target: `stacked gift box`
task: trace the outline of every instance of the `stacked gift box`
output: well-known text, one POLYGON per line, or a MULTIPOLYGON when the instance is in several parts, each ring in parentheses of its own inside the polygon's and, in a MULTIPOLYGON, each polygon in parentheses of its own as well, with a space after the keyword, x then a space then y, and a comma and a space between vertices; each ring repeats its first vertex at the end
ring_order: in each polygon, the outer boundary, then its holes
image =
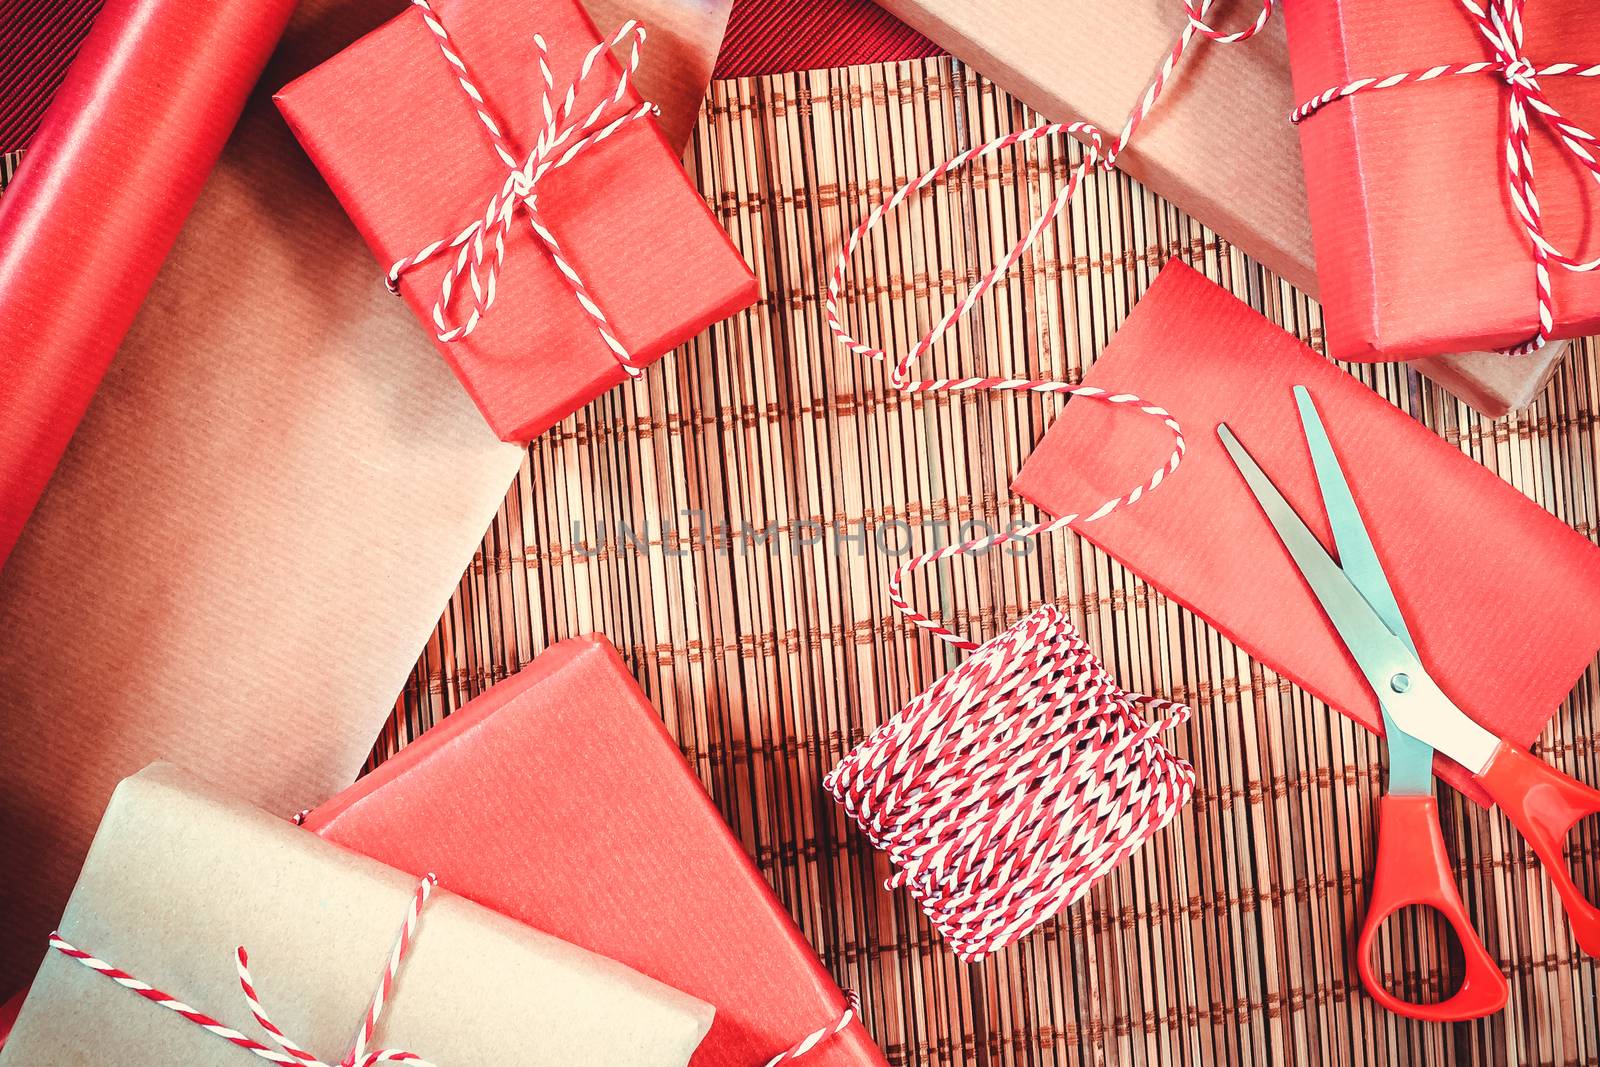
MULTIPOLYGON (((608 641, 593 636, 559 644, 295 824, 237 801, 184 771, 157 764, 118 785, 59 928, 67 942, 240 1029, 250 1015, 234 989, 231 937, 249 949, 260 989, 273 991, 274 1021, 310 1049, 343 1050, 416 879, 432 877, 456 902, 427 904, 378 1042, 444 1061, 760 1064, 816 1034, 828 1036, 812 1063, 883 1063, 852 1008, 737 843, 608 641)), ((87 1016, 106 1049, 134 1047, 176 1059, 203 1058, 214 1036, 149 1008, 138 997, 56 950, 36 979, 0 1063, 57 1063, 87 1016)))

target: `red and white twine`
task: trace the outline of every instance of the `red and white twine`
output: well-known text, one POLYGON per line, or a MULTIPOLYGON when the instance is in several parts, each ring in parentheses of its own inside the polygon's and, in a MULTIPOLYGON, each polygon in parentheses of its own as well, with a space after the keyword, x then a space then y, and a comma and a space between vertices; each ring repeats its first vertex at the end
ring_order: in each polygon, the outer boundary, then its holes
POLYGON ((585 56, 576 78, 568 86, 558 107, 555 102, 555 82, 544 37, 533 35, 541 84, 540 106, 544 124, 531 153, 520 159, 429 0, 412 0, 487 132, 493 151, 508 171, 500 188, 490 197, 480 217, 451 238, 436 241, 392 264, 386 281, 396 293, 405 273, 442 255, 455 251, 455 257, 443 276, 431 314, 440 342, 455 342, 470 336, 494 303, 508 236, 521 213, 604 341, 628 375, 637 377, 641 368, 615 334, 607 316, 565 254, 537 204, 541 180, 631 124, 656 111, 648 101, 614 115, 628 93, 646 37, 645 29, 632 19, 624 23, 610 39, 595 45, 585 56), (597 70, 605 70, 601 59, 623 42, 631 42, 629 56, 610 92, 581 119, 575 117, 579 93, 597 70), (464 276, 472 294, 472 307, 464 321, 452 321, 449 312, 464 276))
POLYGON ((1004 947, 1071 902, 1175 815, 1192 794, 1193 768, 1162 746, 1157 735, 1187 718, 1187 707, 1123 693, 1061 613, 1045 607, 982 647, 914 608, 904 593, 905 580, 919 567, 1100 519, 1144 497, 1178 469, 1186 449, 1181 429, 1169 412, 1132 394, 1057 381, 989 376, 912 380, 910 369, 1006 275, 1067 206, 1091 169, 1112 170, 1169 83, 1176 66, 1197 36, 1223 45, 1245 41, 1259 33, 1273 14, 1274 0, 1264 0, 1255 21, 1236 33, 1217 30, 1205 21, 1214 0, 1183 0, 1188 22, 1114 140, 1090 122, 1051 123, 1016 132, 966 150, 898 188, 862 220, 840 249, 825 299, 826 320, 840 343, 854 353, 887 361, 886 351, 857 339, 842 322, 840 304, 849 264, 869 233, 904 201, 979 158, 1031 141, 1068 134, 1086 144, 1062 189, 1021 237, 893 367, 890 383, 903 393, 985 390, 1079 395, 1157 419, 1172 434, 1173 448, 1165 462, 1129 491, 1089 509, 920 554, 897 567, 889 580, 890 602, 916 626, 973 655, 850 753, 827 777, 825 786, 899 869, 889 884, 907 886, 960 958, 976 959, 1004 947), (1162 716, 1147 724, 1134 713, 1138 706, 1160 709, 1162 716))
POLYGON ((890 600, 917 626, 960 648, 970 650, 978 646, 911 607, 901 591, 906 575, 920 567, 964 553, 983 552, 1004 543, 1026 539, 1099 518, 1153 490, 1180 465, 1185 446, 1180 428, 1168 412, 1133 395, 1059 381, 978 377, 911 380, 910 369, 1006 275, 1067 206, 1091 169, 1111 170, 1165 89, 1179 60, 1197 35, 1224 44, 1249 40, 1265 26, 1273 11, 1274 0, 1264 0, 1256 20, 1243 30, 1226 34, 1204 22, 1214 0, 1183 0, 1189 20, 1116 139, 1108 145, 1102 131, 1089 122, 1051 123, 1012 133, 960 153, 901 186, 865 216, 842 246, 831 276, 825 302, 826 321, 840 343, 854 353, 885 361, 887 353, 854 337, 841 320, 840 302, 850 261, 869 233, 905 200, 982 157, 1010 149, 1018 144, 1065 134, 1086 142, 1082 160, 1070 173, 1064 187, 1002 259, 982 276, 914 346, 896 361, 890 378, 892 386, 907 393, 978 390, 1035 392, 1088 397, 1110 404, 1127 406, 1161 422, 1173 433, 1174 447, 1166 462, 1139 486, 1088 511, 954 545, 910 559, 898 568, 890 580, 890 600))
POLYGON ((383 1009, 392 994, 394 982, 416 930, 420 915, 437 882, 430 874, 420 882, 382 974, 379 985, 348 1053, 335 1065, 324 1062, 292 1040, 271 1020, 256 990, 249 968, 247 951, 241 946, 236 949, 236 968, 241 990, 251 1013, 273 1044, 269 1045, 245 1035, 113 965, 73 946, 58 932, 52 934, 49 947, 211 1033, 267 1061, 292 1067, 373 1067, 381 1063, 404 1062, 416 1067, 431 1067, 428 1061, 413 1053, 393 1048, 368 1049, 383 1009))
POLYGON ((1456 0, 1487 43, 1493 59, 1433 66, 1425 69, 1360 79, 1327 90, 1297 107, 1290 119, 1298 124, 1328 106, 1360 93, 1419 84, 1452 77, 1485 75, 1502 79, 1508 88, 1505 154, 1509 194, 1530 243, 1533 257, 1539 326, 1532 338, 1507 350, 1507 354, 1529 354, 1550 341, 1554 327, 1554 298, 1549 267, 1553 263, 1573 272, 1589 272, 1600 268, 1600 257, 1587 261, 1552 244, 1546 236, 1536 186, 1530 140, 1530 112, 1538 117, 1555 135, 1566 156, 1580 165, 1600 184, 1600 140, 1565 117, 1546 97, 1539 80, 1548 77, 1600 78, 1600 64, 1561 62, 1538 66, 1524 54, 1523 11, 1527 0, 1486 0, 1485 7, 1472 0, 1456 0))
POLYGON ((980 648, 851 752, 828 776, 826 787, 897 869, 888 886, 907 886, 957 957, 973 961, 1001 949, 1077 899, 1176 814, 1191 796, 1195 772, 1161 743, 1158 734, 1188 719, 1188 707, 1124 693, 1062 613, 1047 605, 980 648))
POLYGON ((846 992, 848 1007, 834 1023, 808 1034, 788 1049, 778 1054, 767 1061, 764 1067, 778 1067, 782 1064, 798 1061, 826 1041, 838 1035, 848 1028, 860 1013, 860 1005, 858 995, 852 990, 846 992))

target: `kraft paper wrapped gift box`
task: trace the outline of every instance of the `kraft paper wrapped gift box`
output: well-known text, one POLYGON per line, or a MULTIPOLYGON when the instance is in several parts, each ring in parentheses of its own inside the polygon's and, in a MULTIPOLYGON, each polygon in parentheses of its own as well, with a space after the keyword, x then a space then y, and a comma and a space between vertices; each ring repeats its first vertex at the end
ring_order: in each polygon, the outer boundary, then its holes
POLYGON ((501 259, 499 223, 461 248, 464 256, 476 243, 489 250, 482 270, 488 298, 476 303, 477 272, 449 281, 460 260, 452 247, 400 274, 398 289, 495 431, 504 440, 529 440, 628 377, 626 363, 640 367, 756 300, 755 276, 716 221, 650 117, 608 126, 641 106, 636 90, 612 99, 624 69, 608 50, 588 69, 601 37, 577 0, 436 0, 429 15, 410 9, 281 90, 275 98, 289 124, 373 250, 381 270, 458 235, 473 222, 511 212, 501 259), (572 114, 548 155, 531 160, 527 152, 546 141, 539 77, 547 62, 559 112, 572 114), (530 193, 517 193, 501 210, 509 169, 501 150, 539 179, 530 193), (583 296, 532 223, 535 200, 540 232, 552 233, 585 292, 583 296), (443 49, 460 58, 484 104, 474 101, 443 49), (506 145, 495 144, 479 112, 486 108, 506 145))
MULTIPOLYGON (((1178 470, 1135 504, 1078 527, 1080 533, 1162 592, 1199 615, 1254 657, 1375 732, 1382 729, 1377 700, 1217 440, 1214 426, 1225 420, 1325 544, 1331 540, 1291 391, 1295 384, 1311 389, 1422 657, 1445 691, 1476 721, 1523 745, 1532 743, 1600 647, 1600 549, 1290 335, 1191 269, 1174 262, 1163 270, 1085 377, 1086 383, 1140 396, 1169 410, 1184 429, 1189 448, 1178 470)), ((1012 488, 1050 514, 1062 514, 1119 494, 1171 451, 1171 433, 1158 424, 1103 404, 1069 402, 1018 474, 1012 488)), ((1482 799, 1458 767, 1440 758, 1439 773, 1482 799)))
MULTIPOLYGON (((1508 194, 1507 109, 1513 91, 1502 73, 1488 71, 1353 93, 1299 122, 1329 353, 1335 358, 1370 361, 1476 348, 1509 349, 1527 342, 1540 328, 1533 243, 1508 194)), ((1493 50, 1460 3, 1435 0, 1288 0, 1284 6, 1296 100, 1303 102, 1362 79, 1496 59, 1493 50)), ((1600 185, 1577 157, 1565 151, 1537 111, 1531 111, 1529 150, 1545 236, 1557 247, 1591 258, 1600 253, 1600 185)), ((1522 12, 1523 50, 1535 66, 1564 61, 1600 62, 1600 23, 1593 0, 1532 0, 1522 12)), ((1572 338, 1600 331, 1600 272, 1579 273, 1551 265, 1552 337, 1572 338)), ((1578 127, 1600 131, 1600 79, 1549 74, 1537 81, 1544 99, 1578 127)))
MULTIPOLYGON (((526 451, 496 440, 402 302, 386 291, 370 252, 288 131, 269 94, 403 10, 405 0, 303 0, 40 504, 0 575, 0 755, 0 870, 28 870, 28 878, 0 880, 0 998, 22 988, 69 894, 110 793, 119 780, 159 758, 213 770, 245 799, 283 813, 316 804, 354 780, 420 651, 500 505, 526 451), (60 767, 72 766, 74 789, 60 789, 60 767)), ((727 14, 727 0, 590 0, 590 10, 609 30, 635 16, 654 28, 639 74, 640 90, 663 105, 663 122, 684 138, 694 123, 727 14)), ((25 194, 34 181, 100 188, 106 171, 44 154, 30 151, 0 202, 25 194)), ((80 242, 118 242, 131 233, 103 217, 75 232, 80 242)), ((31 230, 6 247, 31 262, 49 262, 57 249, 33 243, 31 230)), ((117 92, 116 71, 106 71, 105 92, 117 92)), ((119 175, 143 172, 135 158, 119 175)))
MULTIPOLYGON (((247 949, 254 989, 267 1013, 295 1045, 333 1063, 349 1051, 416 894, 417 879, 322 841, 283 819, 232 799, 171 765, 157 764, 124 781, 116 791, 58 930, 66 942, 247 1036, 265 1042, 240 988, 234 949, 247 949)), ((439 1065, 510 1063, 551 1067, 590 1064, 683 1067, 711 1023, 711 1007, 621 966, 455 896, 437 888, 423 908, 368 1049, 402 1049, 439 1065)), ((60 951, 50 950, 0 1057, 6 1067, 45 1067, 136 1062, 191 1065, 260 1063, 256 1055, 154 1003, 60 951)))
MULTIPOLYGON (((522 670, 443 721, 306 819, 308 830, 405 871, 435 871, 448 886, 477 902, 622 963, 714 1005, 717 1018, 692 1062, 697 1067, 755 1067, 843 1017, 847 1000, 751 863, 607 639, 595 635, 553 645, 522 670)), ((818 1067, 882 1067, 884 1060, 858 1021, 816 1045, 802 1062, 818 1067)))
MULTIPOLYGON (((1276 15, 1261 34, 1245 42, 1218 46, 1198 39, 1118 165, 1122 169, 1300 289, 1315 297, 1320 293, 1298 136, 1287 118, 1296 104, 1283 25, 1276 15)), ((1186 24, 1184 4, 1170 0, 878 0, 886 8, 1051 120, 1087 120, 1116 133, 1186 24)), ((1488 351, 1415 360, 1418 370, 1483 412, 1494 416, 1533 402, 1566 351, 1566 344, 1553 344, 1532 355, 1514 360, 1488 351)), ((1260 0, 1220 0, 1207 15, 1213 25, 1229 30, 1248 24, 1261 9, 1260 0)))

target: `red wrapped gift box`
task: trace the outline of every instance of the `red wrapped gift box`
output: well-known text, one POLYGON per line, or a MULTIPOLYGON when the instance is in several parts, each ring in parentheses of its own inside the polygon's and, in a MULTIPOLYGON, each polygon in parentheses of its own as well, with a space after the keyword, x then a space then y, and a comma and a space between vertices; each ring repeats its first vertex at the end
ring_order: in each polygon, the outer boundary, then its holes
MULTIPOLYGON (((413 7, 282 89, 274 98, 299 139, 377 256, 374 285, 391 265, 479 220, 510 173, 420 10, 413 7)), ((540 215, 635 365, 645 364, 754 301, 758 290, 751 271, 708 210, 651 118, 632 122, 548 174, 536 186, 540 215)), ((628 376, 519 205, 496 282, 497 293, 470 335, 437 345, 498 435, 506 440, 529 440, 628 376)), ((578 83, 584 59, 600 41, 592 22, 574 0, 439 0, 432 6, 519 162, 543 128, 536 33, 545 40, 558 102, 570 85, 580 84, 573 114, 579 122, 614 92, 623 69, 605 52, 589 77, 578 83)), ((452 253, 406 272, 399 290, 430 335, 440 335, 433 312, 452 253)), ((446 325, 468 322, 473 310, 472 288, 464 275, 446 312, 446 325)), ((627 114, 642 102, 630 86, 605 117, 627 114)), ((315 249, 307 249, 308 270, 315 266, 315 249)))
MULTIPOLYGON (((1334 358, 1369 361, 1479 349, 1509 349, 1530 340, 1540 327, 1533 246, 1508 190, 1507 142, 1511 88, 1501 73, 1490 71, 1358 92, 1327 105, 1299 125, 1329 352, 1334 358)), ((1286 0, 1284 7, 1297 102, 1362 79, 1496 58, 1459 0, 1286 0)), ((1595 257, 1600 190, 1589 172, 1562 149, 1545 121, 1531 115, 1531 148, 1537 192, 1549 241, 1567 252, 1595 257)), ((1527 0, 1523 52, 1534 65, 1600 63, 1600 23, 1593 0, 1527 0)), ((1568 338, 1600 331, 1600 272, 1578 273, 1552 265, 1553 337, 1568 338)), ((1549 76, 1538 79, 1548 102, 1581 128, 1600 131, 1600 78, 1549 76)))
MULTIPOLYGON (((1382 728, 1374 694, 1221 446, 1214 427, 1226 420, 1319 537, 1331 541, 1291 389, 1304 384, 1314 395, 1419 650, 1441 686, 1479 723, 1523 745, 1532 743, 1600 647, 1600 549, 1266 319, 1194 271, 1175 262, 1163 270, 1086 376, 1086 383, 1133 393, 1169 409, 1185 430, 1188 450, 1178 471, 1138 503, 1081 526, 1081 533, 1168 596, 1204 618, 1251 655, 1375 732, 1382 728)), ((1122 493, 1171 449, 1170 433, 1158 423, 1103 404, 1069 403, 1018 474, 1013 488, 1047 512, 1058 515, 1122 493)), ((1484 795, 1441 756, 1440 773, 1480 798, 1484 795)))
MULTIPOLYGON (((401 870, 436 874, 453 892, 575 944, 611 958, 714 1005, 716 1012, 711 1031, 692 1060, 693 1067, 757 1067, 800 1040, 839 1021, 846 999, 747 857, 608 641, 593 635, 554 645, 518 674, 494 687, 310 815, 304 824, 322 836, 401 870)), ((885 1063, 857 1020, 842 1031, 818 1044, 802 1061, 820 1067, 885 1063)))

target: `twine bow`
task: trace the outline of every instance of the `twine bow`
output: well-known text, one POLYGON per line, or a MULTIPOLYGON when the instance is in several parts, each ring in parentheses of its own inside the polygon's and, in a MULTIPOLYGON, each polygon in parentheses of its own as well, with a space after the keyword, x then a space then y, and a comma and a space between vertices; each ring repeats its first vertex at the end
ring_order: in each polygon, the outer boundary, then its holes
POLYGON ((1508 190, 1533 252, 1540 327, 1531 339, 1505 350, 1507 355, 1527 355, 1550 341, 1554 327, 1554 300, 1549 269, 1552 262, 1572 272, 1589 272, 1600 268, 1600 257, 1587 261, 1554 245, 1545 234, 1530 145, 1530 112, 1553 132, 1566 157, 1582 166, 1600 184, 1600 163, 1596 157, 1600 139, 1568 120, 1547 98, 1539 80, 1548 77, 1600 77, 1600 64, 1561 62, 1538 66, 1524 52, 1523 0, 1487 0, 1485 7, 1472 0, 1458 0, 1460 7, 1486 41, 1494 58, 1467 63, 1447 64, 1385 76, 1363 78, 1326 90, 1299 106, 1290 117, 1296 125, 1331 104, 1359 93, 1423 83, 1447 77, 1487 75, 1501 79, 1508 88, 1507 105, 1508 126, 1505 148, 1508 190))
POLYGON ((646 101, 621 114, 606 118, 627 95, 647 33, 635 20, 626 21, 609 40, 597 44, 585 56, 576 79, 568 85, 559 107, 554 103, 555 85, 543 36, 533 35, 541 81, 540 104, 543 123, 533 150, 519 159, 429 0, 413 0, 487 133, 493 150, 508 171, 500 188, 490 197, 480 217, 451 238, 438 240, 392 264, 387 277, 388 288, 397 293, 403 274, 452 250, 456 257, 443 276, 431 316, 440 341, 448 343, 469 337, 495 302, 498 277, 505 258, 505 242, 519 214, 525 214, 531 230, 569 286, 601 338, 630 377, 637 377, 642 369, 617 338, 606 315, 563 252, 558 239, 546 223, 538 202, 539 186, 546 177, 631 124, 657 111, 646 101), (575 118, 578 94, 596 73, 598 61, 615 46, 631 40, 630 54, 611 92, 582 119, 575 118), (449 315, 453 301, 466 286, 472 292, 472 307, 464 321, 453 321, 449 315))
POLYGON ((241 989, 250 1011, 274 1045, 270 1046, 238 1031, 138 979, 115 966, 73 946, 57 931, 50 936, 50 948, 225 1040, 265 1060, 290 1067, 372 1067, 384 1063, 405 1062, 414 1067, 434 1067, 415 1053, 393 1048, 368 1049, 384 1007, 391 996, 398 972, 413 938, 423 908, 437 882, 431 873, 421 880, 393 946, 376 991, 349 1051, 336 1065, 330 1065, 288 1038, 268 1015, 256 991, 248 966, 248 954, 243 946, 236 948, 236 967, 241 989))

